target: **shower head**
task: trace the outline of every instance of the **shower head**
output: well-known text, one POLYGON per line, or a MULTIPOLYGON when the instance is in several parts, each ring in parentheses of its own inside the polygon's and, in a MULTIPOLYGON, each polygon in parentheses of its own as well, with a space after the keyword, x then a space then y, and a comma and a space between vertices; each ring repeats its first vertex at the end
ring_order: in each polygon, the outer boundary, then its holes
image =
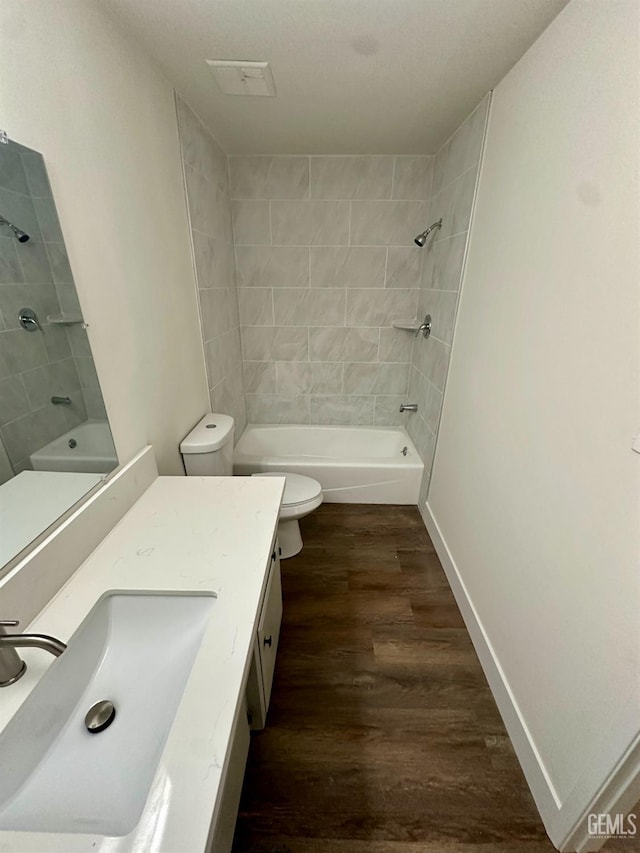
POLYGON ((430 234, 434 231, 442 226, 442 218, 430 226, 424 231, 417 236, 414 240, 415 244, 420 247, 424 247, 430 234))
POLYGON ((0 224, 5 225, 11 230, 17 240, 22 243, 27 242, 31 237, 25 232, 18 228, 5 218, 0 215, 0 224))

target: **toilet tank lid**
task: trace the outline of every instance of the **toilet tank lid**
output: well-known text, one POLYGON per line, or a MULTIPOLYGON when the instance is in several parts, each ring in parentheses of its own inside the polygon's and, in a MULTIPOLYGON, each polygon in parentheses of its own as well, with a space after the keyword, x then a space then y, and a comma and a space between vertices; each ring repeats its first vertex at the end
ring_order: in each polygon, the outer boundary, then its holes
POLYGON ((226 414, 208 413, 202 418, 183 440, 180 445, 180 453, 185 454, 202 454, 218 450, 232 437, 234 426, 234 421, 232 417, 226 414))

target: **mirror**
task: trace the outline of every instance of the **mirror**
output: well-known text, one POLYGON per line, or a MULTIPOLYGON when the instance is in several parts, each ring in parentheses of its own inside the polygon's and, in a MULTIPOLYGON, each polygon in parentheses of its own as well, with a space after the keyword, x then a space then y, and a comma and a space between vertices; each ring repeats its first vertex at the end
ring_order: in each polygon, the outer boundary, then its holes
POLYGON ((42 154, 11 141, 0 142, 0 569, 117 466, 117 459, 82 314, 42 154))

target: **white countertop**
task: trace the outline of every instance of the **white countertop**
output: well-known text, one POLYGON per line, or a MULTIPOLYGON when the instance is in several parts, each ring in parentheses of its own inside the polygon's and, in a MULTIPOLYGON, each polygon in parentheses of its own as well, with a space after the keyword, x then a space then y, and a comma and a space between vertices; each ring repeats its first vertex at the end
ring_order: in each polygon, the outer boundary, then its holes
POLYGON ((99 482, 104 478, 103 474, 38 471, 24 471, 0 486, 0 568, 28 545, 99 482))
MULTIPOLYGON (((238 477, 160 477, 151 486, 33 622, 27 631, 51 634, 66 642, 98 599, 107 590, 215 591, 218 598, 156 772, 141 821, 131 834, 121 837, 80 834, 0 832, 0 853, 126 853, 197 853, 205 848, 210 822, 220 791, 221 778, 248 668, 285 479, 238 477)), ((0 730, 4 727, 54 659, 39 649, 20 650, 29 667, 22 680, 0 692, 0 730)))

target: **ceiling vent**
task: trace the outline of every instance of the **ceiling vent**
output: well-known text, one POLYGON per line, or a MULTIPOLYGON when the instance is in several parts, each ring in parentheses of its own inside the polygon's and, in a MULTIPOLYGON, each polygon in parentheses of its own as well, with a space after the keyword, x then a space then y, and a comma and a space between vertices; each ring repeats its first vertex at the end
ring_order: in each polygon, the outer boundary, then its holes
POLYGON ((217 60, 205 60, 214 76, 219 87, 224 94, 247 96, 276 96, 276 91, 272 73, 268 62, 217 60))

